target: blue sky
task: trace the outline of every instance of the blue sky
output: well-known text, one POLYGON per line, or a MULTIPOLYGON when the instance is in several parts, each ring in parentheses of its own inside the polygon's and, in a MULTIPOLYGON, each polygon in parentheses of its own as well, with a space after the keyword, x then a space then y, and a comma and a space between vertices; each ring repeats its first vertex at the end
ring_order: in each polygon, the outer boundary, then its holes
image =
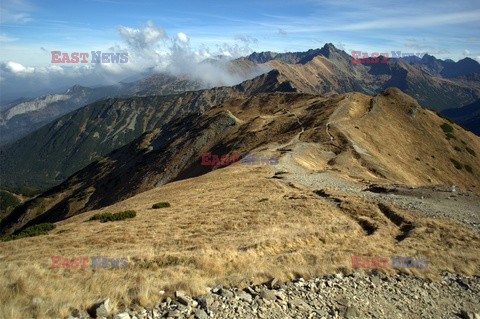
POLYGON ((480 0, 440 1, 382 1, 374 0, 366 2, 329 0, 325 1, 304 0, 294 1, 208 1, 100 0, 62 1, 0 0, 0 61, 4 75, 0 79, 3 86, 8 72, 22 73, 23 77, 52 70, 58 73, 58 65, 51 66, 51 51, 74 52, 106 51, 110 49, 132 51, 141 48, 145 57, 145 46, 161 55, 170 53, 176 40, 188 46, 189 52, 204 52, 200 56, 222 54, 235 56, 256 51, 300 51, 320 47, 329 42, 350 54, 351 50, 366 52, 426 52, 442 59, 449 58, 456 60, 469 56, 480 61, 480 0))

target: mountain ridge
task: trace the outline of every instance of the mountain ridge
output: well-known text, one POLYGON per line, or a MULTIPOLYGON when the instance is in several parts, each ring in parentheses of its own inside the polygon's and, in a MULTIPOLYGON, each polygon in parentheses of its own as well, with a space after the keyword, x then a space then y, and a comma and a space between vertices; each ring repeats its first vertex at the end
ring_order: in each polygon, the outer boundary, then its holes
POLYGON ((433 112, 423 108, 411 97, 396 89, 392 88, 374 96, 369 96, 359 93, 350 93, 330 98, 300 93, 263 93, 254 95, 231 97, 222 103, 203 112, 197 117, 193 114, 172 120, 161 128, 144 134, 132 142, 70 176, 66 181, 14 210, 1 224, 4 232, 21 229, 29 225, 44 222, 55 222, 92 209, 98 209, 169 182, 199 176, 219 167, 201 166, 199 154, 208 152, 216 154, 241 154, 247 152, 281 152, 286 147, 274 146, 297 140, 303 147, 312 148, 317 155, 316 163, 309 164, 311 169, 330 170, 346 178, 361 180, 367 179, 377 183, 403 183, 409 185, 453 184, 478 192, 480 188, 476 154, 480 154, 480 138, 453 124, 449 135, 444 132, 445 120, 433 112))

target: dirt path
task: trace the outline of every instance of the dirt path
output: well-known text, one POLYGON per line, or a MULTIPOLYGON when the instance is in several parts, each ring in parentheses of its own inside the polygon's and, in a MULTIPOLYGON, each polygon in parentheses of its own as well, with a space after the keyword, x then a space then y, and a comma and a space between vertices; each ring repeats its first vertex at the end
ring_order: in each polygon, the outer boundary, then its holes
MULTIPOLYGON (((476 193, 459 189, 452 193, 450 186, 428 186, 415 188, 402 185, 391 185, 385 188, 376 188, 367 183, 361 183, 339 177, 334 171, 315 172, 304 168, 295 161, 295 156, 299 156, 305 152, 309 144, 300 141, 301 136, 305 130, 303 124, 295 113, 289 112, 294 115, 301 129, 289 142, 271 148, 270 150, 283 152, 279 164, 275 167, 275 171, 289 172, 282 177, 285 182, 294 182, 315 189, 329 189, 367 197, 385 204, 394 204, 405 210, 415 210, 432 217, 443 217, 461 221, 480 233, 480 195, 476 193)), ((350 98, 349 94, 338 109, 333 112, 327 125, 327 132, 331 140, 335 138, 329 133, 329 126, 334 126, 338 129, 336 121, 350 98)))

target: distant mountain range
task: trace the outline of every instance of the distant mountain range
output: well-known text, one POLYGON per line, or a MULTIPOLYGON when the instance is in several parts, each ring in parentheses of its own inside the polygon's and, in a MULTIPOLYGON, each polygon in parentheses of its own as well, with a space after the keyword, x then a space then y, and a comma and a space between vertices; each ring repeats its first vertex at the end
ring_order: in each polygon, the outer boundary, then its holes
MULTIPOLYGON (((103 98, 135 96, 166 95, 209 88, 223 84, 221 80, 210 83, 185 76, 175 76, 168 74, 153 74, 141 79, 126 83, 122 82, 115 85, 102 86, 93 88, 76 85, 68 89, 63 94, 50 94, 31 99, 20 99, 0 107, 0 146, 15 141, 33 131, 48 123, 62 115, 103 98)), ((263 73, 265 69, 252 63, 242 63, 238 61, 220 61, 212 60, 204 64, 214 64, 221 68, 226 68, 225 72, 241 79, 249 79, 263 73)))
POLYGON ((0 171, 2 183, 8 185, 14 184, 33 185, 40 187, 48 187, 58 184, 73 173, 117 148, 125 145, 149 130, 162 127, 167 123, 186 114, 198 114, 233 97, 249 95, 264 92, 289 92, 296 91, 280 78, 278 72, 273 71, 233 87, 222 87, 206 90, 192 91, 174 95, 157 95, 120 98, 111 98, 98 101, 65 115, 19 140, 0 147, 0 171))
POLYGON ((392 58, 388 59, 388 63, 351 63, 352 57, 343 51, 336 48, 331 44, 327 44, 322 48, 305 52, 278 54, 268 52, 259 54, 255 53, 246 58, 255 62, 263 62, 269 65, 287 78, 298 91, 313 94, 332 95, 355 91, 370 94, 377 94, 389 87, 396 87, 417 99, 422 106, 439 111, 450 108, 458 108, 474 102, 480 98, 480 82, 478 78, 480 74, 480 63, 467 58, 457 62, 439 60, 426 54, 418 63, 407 63, 404 59, 392 58))
POLYGON ((29 99, 4 107, 0 114, 0 145, 17 140, 38 128, 48 123, 62 115, 102 98, 133 95, 149 89, 152 85, 156 88, 150 90, 163 94, 172 94, 182 92, 189 90, 196 90, 202 88, 202 84, 197 82, 166 75, 153 75, 139 81, 134 82, 95 88, 84 87, 76 85, 68 89, 62 94, 51 94, 38 97, 33 99, 29 99))

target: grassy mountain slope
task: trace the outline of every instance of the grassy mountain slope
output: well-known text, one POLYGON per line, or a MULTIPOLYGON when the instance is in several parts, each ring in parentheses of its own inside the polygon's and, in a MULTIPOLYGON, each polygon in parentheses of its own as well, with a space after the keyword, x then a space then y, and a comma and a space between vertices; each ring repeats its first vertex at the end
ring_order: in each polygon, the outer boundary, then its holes
POLYGON ((102 159, 93 163, 72 176, 65 182, 18 208, 2 221, 2 230, 9 232, 32 224, 49 221, 57 221, 82 212, 103 207, 174 180, 193 177, 208 172, 214 167, 200 165, 200 154, 206 152, 218 154, 239 154, 250 151, 273 151, 282 153, 282 149, 271 145, 282 145, 296 137, 314 154, 315 163, 308 169, 321 170, 333 170, 343 178, 381 183, 398 183, 413 185, 453 184, 475 191, 480 189, 478 158, 480 151, 480 138, 454 124, 450 125, 432 111, 424 109, 412 98, 394 88, 372 97, 358 93, 351 93, 332 98, 294 93, 274 93, 234 98, 196 117, 192 116, 173 121, 158 130, 146 134, 102 159))

